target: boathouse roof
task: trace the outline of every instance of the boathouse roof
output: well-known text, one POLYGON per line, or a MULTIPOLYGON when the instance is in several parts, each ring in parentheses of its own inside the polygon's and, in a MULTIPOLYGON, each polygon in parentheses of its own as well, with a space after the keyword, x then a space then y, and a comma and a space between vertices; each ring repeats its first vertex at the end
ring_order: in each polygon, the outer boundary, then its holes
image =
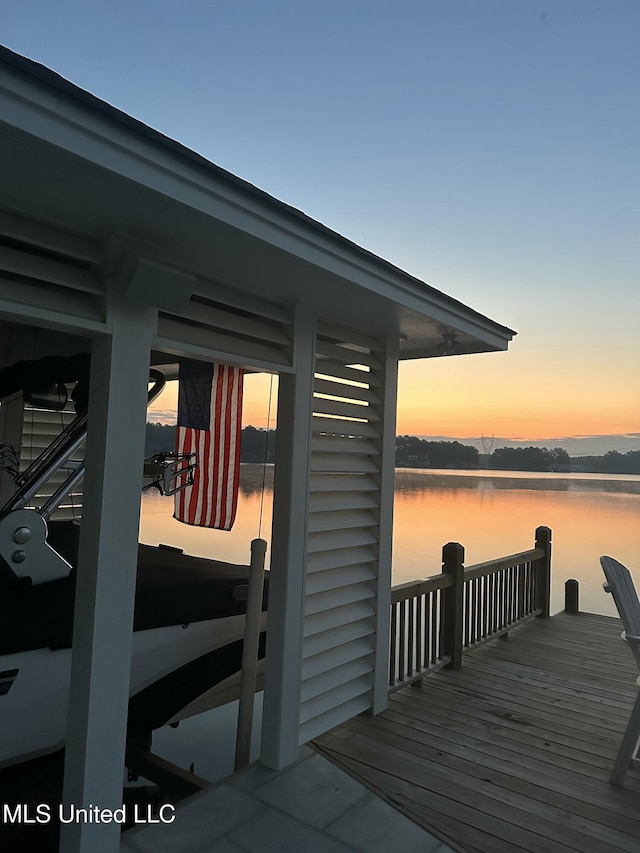
MULTIPOLYGON (((308 302, 325 317, 380 334, 399 334, 401 359, 443 355, 443 342, 455 340, 452 354, 504 350, 515 333, 365 249, 317 221, 75 85, 44 66, 0 46, 0 125, 2 206, 13 215, 38 216, 43 222, 102 246, 122 234, 147 256, 224 289, 238 290, 279 306, 308 302)), ((164 294, 165 301, 175 309, 181 298, 164 294)))

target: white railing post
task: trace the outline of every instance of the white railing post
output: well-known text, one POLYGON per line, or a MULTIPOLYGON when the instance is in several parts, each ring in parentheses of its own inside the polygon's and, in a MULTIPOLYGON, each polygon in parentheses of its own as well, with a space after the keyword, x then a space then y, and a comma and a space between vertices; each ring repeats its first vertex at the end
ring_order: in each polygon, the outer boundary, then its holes
POLYGON ((252 728, 262 614, 262 604, 264 585, 264 571, 267 542, 263 539, 254 539, 251 543, 251 555, 242 661, 235 758, 235 771, 239 770, 250 762, 252 728))

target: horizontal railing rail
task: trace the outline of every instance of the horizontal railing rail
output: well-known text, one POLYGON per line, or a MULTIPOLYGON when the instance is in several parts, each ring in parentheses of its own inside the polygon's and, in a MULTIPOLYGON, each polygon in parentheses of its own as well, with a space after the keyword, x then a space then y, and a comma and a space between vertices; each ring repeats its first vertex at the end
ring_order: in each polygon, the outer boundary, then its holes
POLYGON ((465 568, 465 580, 470 580, 496 573, 502 570, 514 567, 532 559, 539 559, 544 556, 544 550, 541 548, 534 548, 527 551, 520 552, 510 555, 481 563, 465 568))
POLYGON ((443 547, 443 573, 392 587, 391 595, 389 690, 393 691, 410 683, 418 683, 423 675, 435 669, 444 667, 457 669, 461 666, 463 651, 477 646, 498 636, 506 636, 511 629, 536 616, 548 617, 549 613, 551 554, 551 530, 540 526, 536 531, 535 548, 464 568, 464 548, 458 543, 449 543, 443 547))

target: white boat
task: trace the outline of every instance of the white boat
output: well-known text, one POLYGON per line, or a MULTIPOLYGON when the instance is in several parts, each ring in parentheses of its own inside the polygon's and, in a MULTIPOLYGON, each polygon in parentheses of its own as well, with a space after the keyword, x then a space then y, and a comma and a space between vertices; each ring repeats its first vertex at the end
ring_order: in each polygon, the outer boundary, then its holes
MULTIPOLYGON (((51 520, 51 515, 62 499, 83 477, 83 463, 69 461, 86 436, 87 356, 19 363, 0 372, 0 400, 20 389, 33 406, 50 406, 72 386, 77 413, 74 419, 15 481, 15 491, 0 513, 0 769, 63 749, 66 734, 76 571, 81 524, 74 520, 51 520), (43 483, 61 469, 65 472, 63 481, 39 507, 32 504, 43 483)), ((191 556, 174 547, 139 545, 131 666, 128 736, 136 739, 163 725, 217 705, 233 696, 241 667, 249 567, 191 556)), ((154 370, 150 401, 164 385, 163 376, 154 370)), ((265 635, 262 631, 259 655, 263 658, 265 635)), ((160 468, 157 459, 151 469, 160 468)))

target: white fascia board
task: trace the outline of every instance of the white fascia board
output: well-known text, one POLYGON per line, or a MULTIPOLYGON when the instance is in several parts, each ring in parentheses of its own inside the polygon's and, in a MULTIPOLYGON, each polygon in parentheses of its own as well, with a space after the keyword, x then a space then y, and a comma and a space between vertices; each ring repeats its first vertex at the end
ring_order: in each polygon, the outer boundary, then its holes
POLYGON ((204 160, 160 135, 145 136, 143 125, 137 130, 107 115, 110 108, 105 105, 106 115, 73 100, 73 95, 59 92, 37 81, 25 79, 25 75, 5 70, 0 81, 0 114, 5 122, 62 149, 209 216, 305 261, 354 283, 384 298, 479 338, 500 349, 506 349, 513 332, 418 280, 250 185, 226 173, 204 160))

